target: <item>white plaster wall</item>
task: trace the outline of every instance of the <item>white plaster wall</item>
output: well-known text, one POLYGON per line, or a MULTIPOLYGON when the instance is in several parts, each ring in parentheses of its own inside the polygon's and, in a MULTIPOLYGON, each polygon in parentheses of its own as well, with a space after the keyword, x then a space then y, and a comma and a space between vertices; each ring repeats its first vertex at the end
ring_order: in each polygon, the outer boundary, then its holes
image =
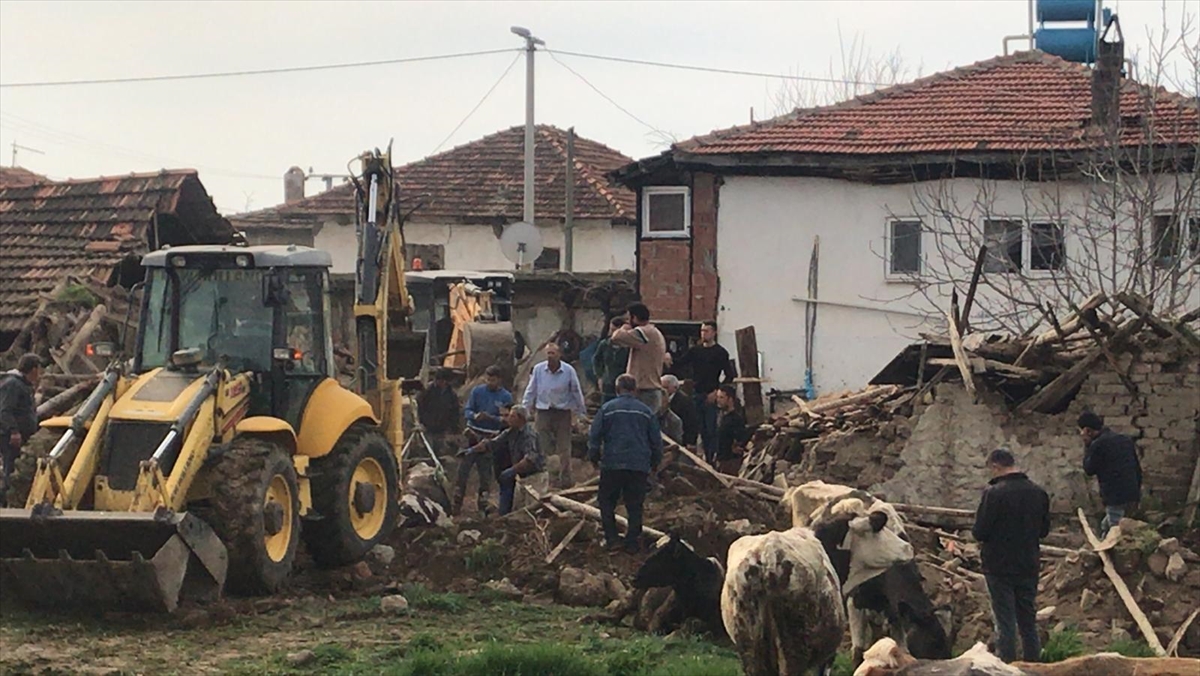
MULTIPOLYGON (((922 251, 928 265, 939 265, 951 249, 948 232, 972 222, 979 226, 984 217, 1043 217, 1065 222, 1065 244, 1068 261, 1080 254, 1086 224, 1100 220, 1090 211, 1087 184, 1053 184, 1053 200, 1044 195, 1031 195, 1028 184, 1013 182, 995 184, 965 178, 928 184, 880 186, 828 179, 730 176, 721 189, 718 225, 719 318, 721 339, 733 351, 735 329, 754 324, 768 388, 799 389, 805 382, 804 304, 793 299, 806 297, 809 263, 815 236, 820 236, 818 299, 834 304, 818 304, 813 375, 818 394, 860 388, 923 330, 940 330, 944 310, 949 307, 950 286, 926 289, 932 300, 917 292, 915 284, 887 279, 885 262, 886 222, 895 217, 920 217, 930 231, 923 234, 922 251), (965 219, 959 222, 938 216, 933 203, 952 204, 965 219)), ((971 255, 949 261, 963 293, 970 277, 971 255)), ((1034 279, 1032 291, 1050 301, 1060 297, 1051 278, 1034 279)), ((1189 306, 1200 304, 1200 287, 1193 286, 1189 306)), ((989 302, 989 291, 981 286, 979 305, 989 302)), ((1190 273, 1194 283, 1200 265, 1190 273)))
MULTIPOLYGON (((405 225, 405 234, 408 241, 415 244, 439 244, 445 246, 445 268, 450 269, 481 270, 508 270, 513 267, 500 251, 499 242, 492 227, 485 225, 457 225, 423 222, 410 222, 405 225)), ((574 271, 591 272, 633 269, 636 243, 636 227, 624 225, 613 226, 608 221, 580 220, 574 224, 574 271)), ((357 246, 354 224, 343 225, 330 221, 322 227, 315 237, 315 246, 332 252, 334 273, 354 271, 357 246)), ((545 247, 560 248, 560 261, 565 255, 563 225, 552 221, 538 224, 545 247)))

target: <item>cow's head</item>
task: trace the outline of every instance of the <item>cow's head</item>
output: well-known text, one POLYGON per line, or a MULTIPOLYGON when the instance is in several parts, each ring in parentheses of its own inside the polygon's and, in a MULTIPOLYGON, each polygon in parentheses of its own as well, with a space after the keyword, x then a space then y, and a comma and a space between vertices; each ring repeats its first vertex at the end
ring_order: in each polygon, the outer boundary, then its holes
POLYGON ((632 583, 634 588, 639 589, 674 586, 681 580, 694 578, 702 566, 711 565, 709 561, 702 557, 684 540, 674 535, 667 535, 657 540, 652 552, 636 573, 632 583))

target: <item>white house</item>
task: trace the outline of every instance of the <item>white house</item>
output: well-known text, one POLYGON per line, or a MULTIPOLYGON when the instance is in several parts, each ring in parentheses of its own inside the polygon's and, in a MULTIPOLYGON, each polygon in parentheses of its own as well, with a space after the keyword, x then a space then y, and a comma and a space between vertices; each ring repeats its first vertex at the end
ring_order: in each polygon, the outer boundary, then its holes
MULTIPOLYGON (((524 127, 513 127, 395 169, 406 216, 404 229, 409 259, 420 258, 426 267, 471 270, 511 270, 514 266, 502 255, 498 242, 503 226, 521 220, 523 211, 524 127)), ((609 181, 607 174, 632 159, 593 140, 575 138, 572 177, 574 184, 573 271, 582 272, 633 270, 636 239, 633 192, 609 181)), ((354 190, 347 183, 310 197, 304 197, 304 171, 294 168, 285 175, 285 205, 230 217, 233 224, 246 233, 252 243, 299 243, 325 249, 333 255, 333 273, 353 273, 357 248, 354 220, 354 190)), ((536 187, 535 222, 542 235, 544 251, 534 265, 537 270, 563 270, 567 132, 546 124, 536 127, 535 154, 536 187)))
POLYGON ((720 340, 734 353, 734 330, 753 324, 767 389, 802 390, 808 378, 818 393, 861 387, 922 331, 943 332, 952 290, 965 297, 981 245, 988 245, 969 321, 975 326, 1021 331, 1064 314, 1093 292, 1130 290, 1153 298, 1161 311, 1200 307, 1200 186, 1195 163, 1200 127, 1196 100, 1120 78, 1120 57, 1091 69, 1038 52, 1024 52, 962 67, 841 103, 696 137, 615 172, 614 177, 637 191, 639 211, 638 280, 640 293, 658 319, 681 322, 718 321, 720 340))

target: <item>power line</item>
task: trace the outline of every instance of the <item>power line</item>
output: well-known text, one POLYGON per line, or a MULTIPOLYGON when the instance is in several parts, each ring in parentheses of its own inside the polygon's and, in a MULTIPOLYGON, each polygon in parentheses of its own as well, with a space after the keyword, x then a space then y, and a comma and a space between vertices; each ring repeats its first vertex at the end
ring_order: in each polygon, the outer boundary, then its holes
POLYGON ((589 59, 672 69, 733 75, 838 84, 850 84, 881 87, 894 85, 894 83, 859 81, 842 78, 829 78, 750 71, 660 62, 645 60, 558 50, 553 50, 559 54, 589 59))
POLYGON ((203 79, 331 70, 443 60, 506 53, 520 50, 511 48, 426 56, 346 63, 264 69, 186 74, 77 80, 0 83, 0 88, 24 88, 152 82, 203 79))
POLYGON ((0 125, 16 131, 31 134, 61 145, 89 149, 97 153, 116 154, 157 163, 163 163, 177 167, 188 166, 209 174, 229 177, 279 181, 279 177, 203 166, 154 155, 86 137, 58 129, 3 111, 0 115, 0 125))
POLYGON ((436 154, 461 128, 485 102, 507 76, 522 55, 518 53, 499 77, 472 109, 468 113, 438 145, 431 154, 436 154))
POLYGON ((618 103, 585 78, 585 77, 557 58, 555 51, 545 50, 553 60, 580 80, 586 85, 616 108, 635 121, 652 131, 661 138, 666 139, 673 140, 672 135, 658 128, 642 119, 625 108, 618 103))

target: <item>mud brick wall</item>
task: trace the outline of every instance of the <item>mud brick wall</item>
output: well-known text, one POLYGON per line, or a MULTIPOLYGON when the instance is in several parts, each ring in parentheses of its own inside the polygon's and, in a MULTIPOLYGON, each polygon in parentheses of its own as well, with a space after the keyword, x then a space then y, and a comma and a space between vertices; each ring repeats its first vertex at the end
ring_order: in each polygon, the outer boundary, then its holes
POLYGON ((1098 370, 1084 383, 1071 408, 1073 413, 1090 410, 1104 417, 1106 424, 1114 430, 1134 438, 1142 455, 1145 493, 1151 502, 1169 506, 1181 505, 1185 502, 1200 451, 1200 359, 1187 354, 1179 344, 1157 341, 1136 354, 1123 356, 1118 363, 1136 389, 1136 395, 1129 391, 1117 371, 1109 367, 1098 370))

